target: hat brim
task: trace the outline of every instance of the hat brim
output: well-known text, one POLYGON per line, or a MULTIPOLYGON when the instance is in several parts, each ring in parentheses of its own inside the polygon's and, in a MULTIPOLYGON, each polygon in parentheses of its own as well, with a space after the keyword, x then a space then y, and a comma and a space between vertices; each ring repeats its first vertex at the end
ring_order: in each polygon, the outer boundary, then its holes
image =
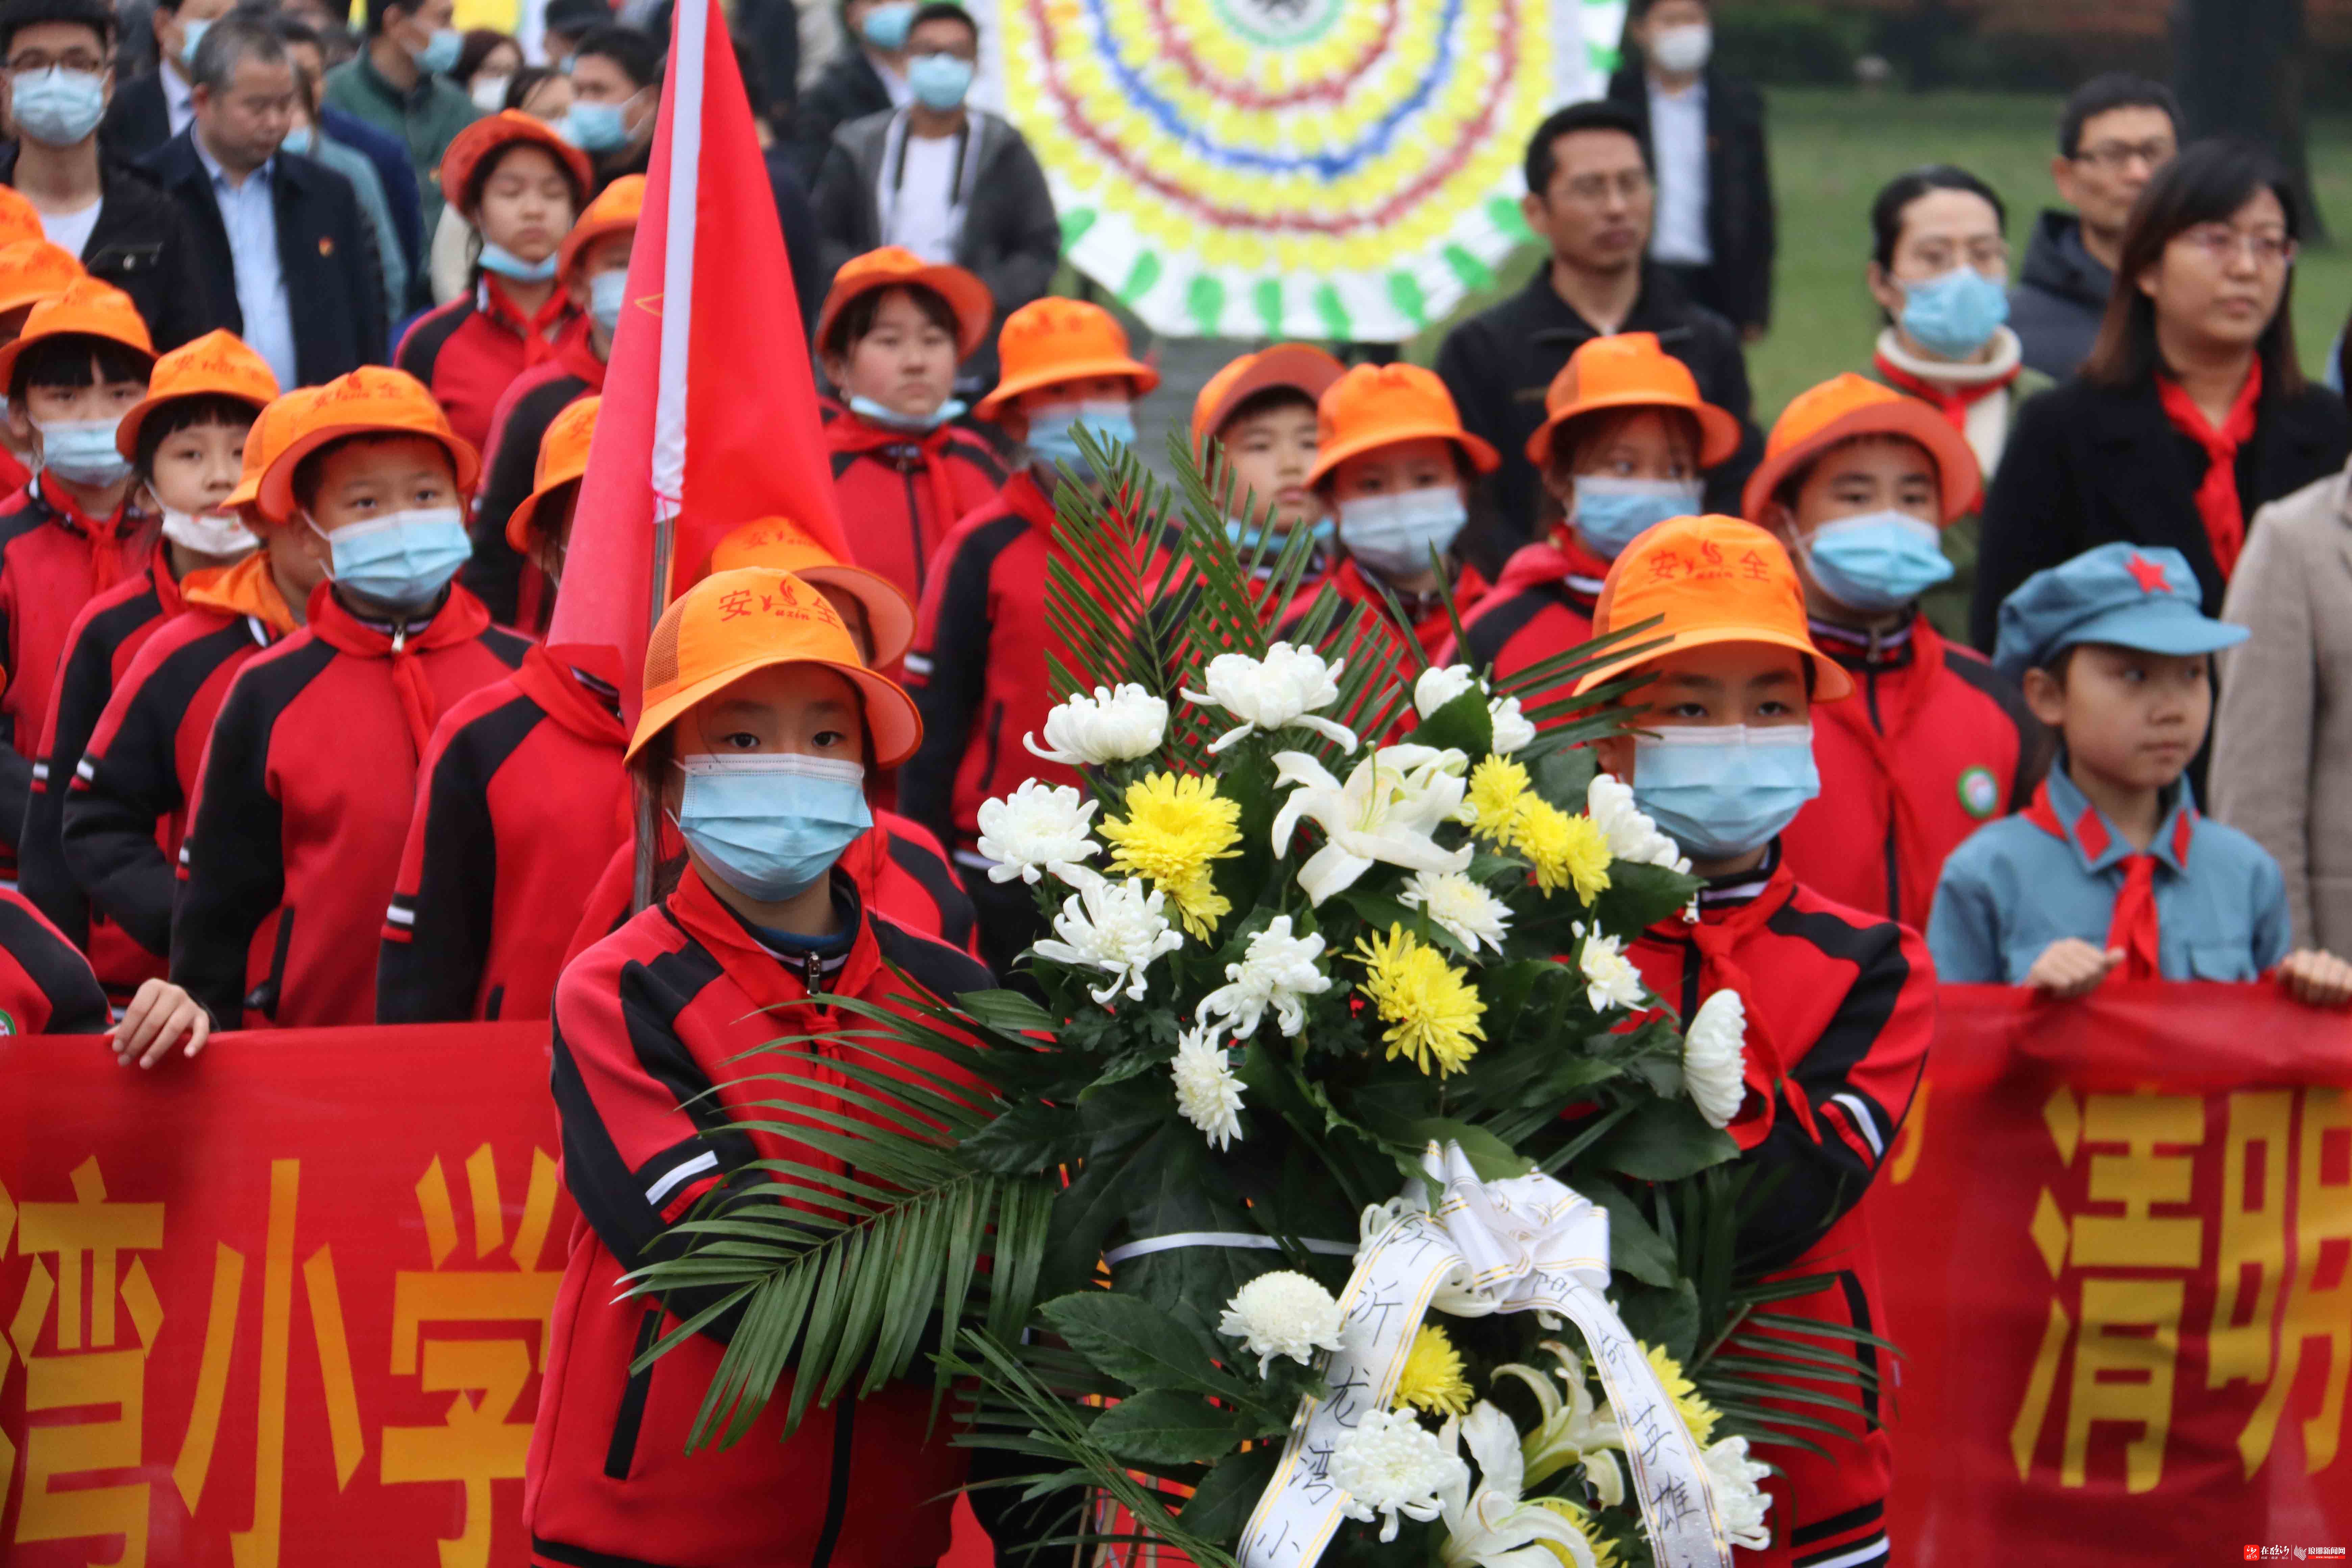
POLYGON ((1500 455, 1488 442, 1457 426, 1431 422, 1392 426, 1339 441, 1319 450, 1307 480, 1310 486, 1320 482, 1343 462, 1370 450, 1411 440, 1432 438, 1453 442, 1469 457, 1477 473, 1493 473, 1500 465, 1500 455))
POLYGON ((1854 437, 1888 434, 1912 439, 1925 448, 1937 467, 1942 524, 1946 526, 1976 510, 1982 495, 1982 478, 1973 451, 1963 436, 1940 412, 1908 395, 1853 409, 1786 450, 1767 457, 1748 480, 1742 494, 1743 516, 1758 521, 1763 507, 1790 475, 1835 445, 1854 437))
MULTIPOLYGON (((1811 700, 1817 702, 1841 700, 1853 694, 1853 679, 1843 668, 1800 637, 1769 628, 1724 624, 1669 634, 1667 645, 1616 659, 1580 678, 1570 695, 1580 696, 1609 680, 1658 660, 1671 653, 1701 647, 1728 643, 1756 643, 1788 648, 1808 658, 1816 674, 1811 700)), ((1634 639, 1637 648, 1653 639, 1647 635, 1634 639)))
POLYGON ((73 329, 68 329, 35 337, 21 336, 0 347, 0 392, 12 385, 14 365, 21 355, 35 344, 66 337, 82 337, 115 344, 143 355, 151 367, 159 356, 151 347, 107 333, 73 329))
POLYGON ((1329 354, 1307 345, 1285 343, 1263 351, 1211 407, 1197 412, 1191 429, 1196 455, 1202 454, 1208 442, 1215 437, 1241 405, 1261 393, 1276 388, 1294 389, 1315 402, 1345 371, 1329 354))
POLYGON ((835 586, 856 599, 865 613, 869 637, 873 645, 872 663, 877 669, 898 665, 911 647, 918 627, 915 609, 903 593, 887 578, 866 569, 845 563, 827 566, 810 566, 793 569, 793 574, 815 587, 835 586))
POLYGON ((641 218, 608 218, 591 223, 579 224, 567 233, 558 250, 558 277, 564 278, 571 274, 581 255, 591 246, 608 235, 637 229, 641 218))
POLYGON ((310 431, 292 442, 274 458, 261 477, 255 501, 270 521, 284 521, 295 507, 291 489, 294 471, 304 458, 329 444, 355 435, 389 438, 411 437, 435 442, 449 453, 456 472, 457 489, 469 498, 479 475, 479 457, 470 444, 455 436, 364 420, 310 431))
POLYGON ((2014 683, 2021 683, 2027 668, 2047 665, 2064 650, 2085 644, 2105 644, 2152 654, 2179 657, 2213 653, 2245 643, 2252 635, 2249 628, 2207 618, 2196 605, 2183 599, 2151 596, 2148 601, 2118 606, 2070 627, 2044 644, 2018 654, 1996 647, 1996 669, 2014 683))
POLYGON ((126 411, 118 423, 116 443, 119 454, 128 460, 135 458, 139 435, 147 418, 164 405, 187 398, 214 396, 229 398, 248 404, 257 413, 273 398, 259 398, 247 394, 215 388, 178 391, 148 397, 126 411))
POLYGON ((1687 403, 1630 391, 1584 399, 1549 416, 1528 440, 1524 451, 1539 471, 1549 467, 1551 441, 1559 427, 1584 415, 1609 410, 1651 408, 1683 412, 1693 416, 1699 426, 1701 438, 1698 460, 1701 468, 1713 468, 1735 455, 1743 436, 1738 420, 1727 411, 1704 402, 1687 403))
POLYGON ((483 164, 505 148, 519 145, 534 146, 554 157, 572 181, 577 200, 583 206, 596 192, 593 168, 585 153, 535 121, 529 127, 509 121, 499 128, 505 133, 484 140, 479 148, 467 148, 461 163, 453 165, 445 151, 437 181, 447 205, 463 212, 466 189, 483 164))
POLYGON ((1099 359, 1061 363, 1001 381, 979 404, 973 412, 982 418, 992 418, 1008 402, 1026 392, 1066 382, 1111 375, 1129 376, 1136 383, 1135 396, 1149 395, 1160 384, 1160 377, 1154 369, 1130 357, 1114 356, 1099 359))
POLYGON ((518 553, 528 555, 530 551, 533 535, 532 524, 541 500, 552 498, 557 491, 567 486, 576 487, 584 476, 584 472, 560 476, 545 486, 536 489, 515 507, 506 525, 506 537, 509 543, 518 553))
POLYGON ((921 718, 909 694, 888 678, 861 667, 787 653, 751 657, 705 676, 645 708, 624 759, 630 763, 646 745, 700 700, 765 668, 803 663, 832 670, 857 686, 863 701, 865 721, 875 752, 868 764, 876 768, 895 768, 915 753, 923 734, 921 718))
POLYGON ((814 339, 822 348, 840 313, 856 298, 894 288, 920 286, 942 297, 957 321, 958 359, 968 359, 984 344, 996 309, 992 293, 978 277, 958 267, 931 265, 908 272, 874 275, 857 280, 848 290, 828 292, 814 339))
POLYGON ((57 287, 37 289, 21 288, 12 291, 0 291, 0 313, 28 307, 55 297, 63 291, 63 284, 57 287))

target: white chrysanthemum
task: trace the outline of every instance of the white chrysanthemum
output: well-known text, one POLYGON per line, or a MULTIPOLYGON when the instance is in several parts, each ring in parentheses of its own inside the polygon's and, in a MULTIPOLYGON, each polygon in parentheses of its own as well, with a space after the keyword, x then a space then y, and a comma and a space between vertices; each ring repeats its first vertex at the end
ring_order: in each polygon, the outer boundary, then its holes
POLYGON ((1034 886, 1046 869, 1069 881, 1083 861, 1101 847, 1090 837, 1090 823, 1099 805, 1071 786, 1048 786, 1034 779, 1025 781, 1007 797, 987 799, 978 807, 976 852, 996 863, 989 868, 990 880, 1002 884, 1018 879, 1034 886))
POLYGON ((1640 1006, 1643 994, 1643 984, 1638 970, 1623 954, 1619 939, 1597 932, 1585 936, 1580 956, 1580 967, 1587 982, 1586 994, 1589 1005, 1596 1011, 1640 1006))
POLYGON ((1103 969, 1113 976, 1107 987, 1089 993, 1097 1003, 1107 1004, 1124 988, 1130 1000, 1142 1001, 1147 994, 1145 971, 1153 959, 1182 946, 1182 933, 1173 930, 1162 911, 1165 895, 1138 880, 1115 881, 1073 867, 1083 875, 1078 892, 1066 899, 1052 923, 1057 940, 1042 940, 1034 944, 1037 954, 1063 963, 1103 969))
POLYGON ((1423 671, 1415 682, 1413 699, 1417 714, 1425 721, 1450 702, 1480 683, 1471 667, 1461 663, 1448 666, 1433 666, 1423 671))
POLYGON ((1231 1068, 1227 1054, 1218 1042, 1218 1030, 1214 1026, 1203 1025, 1181 1035, 1171 1068, 1179 1112, 1201 1131, 1211 1145, 1222 1151, 1241 1135, 1238 1115, 1242 1103, 1242 1084, 1231 1068))
POLYGON ((1304 1027, 1303 998, 1328 991, 1333 983, 1316 964, 1325 946, 1322 935, 1293 936, 1291 916, 1277 916, 1252 938, 1241 963, 1225 965, 1227 984, 1202 998, 1194 1016, 1203 1022, 1222 1016, 1236 1039, 1252 1038, 1268 1005, 1275 1009, 1282 1034, 1296 1037, 1304 1027))
POLYGON ((1315 715, 1314 710, 1339 700, 1338 679, 1345 662, 1328 664, 1315 651, 1279 642, 1272 645, 1262 660, 1230 652, 1212 659, 1205 672, 1206 693, 1182 690, 1181 695, 1193 703, 1219 705, 1242 723, 1210 744, 1207 751, 1215 754, 1255 731, 1269 731, 1294 725, 1314 731, 1352 753, 1359 742, 1353 732, 1339 723, 1315 715))
POLYGON ((1316 1280, 1297 1271, 1282 1270, 1263 1274, 1242 1287, 1228 1302, 1218 1325, 1221 1334, 1242 1341, 1244 1352, 1259 1356, 1262 1377, 1275 1357, 1286 1356, 1310 1366, 1317 1352, 1339 1350, 1343 1314, 1335 1298, 1316 1280))
POLYGON ((1498 755, 1512 755, 1534 742, 1538 734, 1536 725, 1523 715, 1517 697, 1506 697, 1490 701, 1489 709, 1492 734, 1492 751, 1498 755))
POLYGON ((1075 694, 1048 712, 1044 726, 1045 747, 1040 747, 1034 733, 1024 735, 1024 747, 1040 758, 1070 766, 1107 763, 1145 756, 1157 750, 1165 735, 1168 704, 1138 684, 1129 683, 1111 688, 1096 687, 1091 695, 1075 694))
POLYGON ((1588 789, 1587 814, 1606 835, 1612 858, 1662 867, 1686 874, 1690 866, 1672 839, 1658 830, 1653 821, 1635 805, 1633 789, 1608 773, 1596 773, 1588 789))
POLYGON ((1443 1510, 1442 1493, 1454 1485, 1466 1485, 1467 1467, 1438 1436, 1420 1426, 1411 1414, 1365 1410, 1356 1427, 1339 1437, 1328 1467, 1329 1479, 1349 1495, 1342 1509, 1347 1517, 1365 1521, 1382 1520, 1381 1542, 1395 1540, 1402 1516, 1424 1521, 1437 1518, 1443 1510))
POLYGON ((1770 1468, 1748 1458, 1748 1439, 1735 1436, 1717 1442, 1704 1450, 1702 1456, 1711 1480, 1714 1498, 1732 1544, 1752 1551, 1766 1551, 1770 1545, 1770 1530, 1765 1519, 1772 1499, 1759 1486, 1760 1480, 1770 1473, 1770 1468))
POLYGON ((1686 1027, 1682 1068, 1686 1089, 1706 1121, 1718 1129, 1726 1127, 1738 1113, 1745 1095, 1744 1070, 1745 1003, 1737 991, 1724 988, 1709 995, 1701 1004, 1686 1027))
POLYGON ((1407 907, 1425 910, 1429 917, 1475 952, 1482 942, 1499 954, 1511 918, 1510 907, 1460 871, 1436 872, 1422 869, 1398 895, 1399 901, 1407 907))

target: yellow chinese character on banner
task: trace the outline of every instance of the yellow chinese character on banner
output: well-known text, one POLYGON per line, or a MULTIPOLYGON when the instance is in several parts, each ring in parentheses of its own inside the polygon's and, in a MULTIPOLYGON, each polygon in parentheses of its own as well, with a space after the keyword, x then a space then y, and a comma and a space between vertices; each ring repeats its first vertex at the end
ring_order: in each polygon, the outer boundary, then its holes
MULTIPOLYGON (((2268 1458, 2283 1414, 2307 1356, 2326 1368, 2320 1398, 2301 1425, 2305 1474, 2317 1474, 2334 1463, 2341 1444, 2347 1380, 2352 1378, 2352 1097, 2340 1089, 2301 1089, 2297 1157, 2290 1177, 2283 1161, 2273 1165, 2274 1189, 2294 1183, 2294 1268, 2278 1324, 2278 1350, 2274 1366, 2268 1352, 2272 1321, 2265 1310, 2258 1323, 2263 1341, 2262 1369, 2270 1373, 2264 1394, 2238 1439, 2245 1474, 2250 1478, 2268 1458)), ((2284 1149, 2284 1115, 2278 1115, 2274 1146, 2284 1149)), ((2237 1364, 2252 1363, 2248 1352, 2237 1364)))
POLYGON ((458 1226, 448 1180, 436 1156, 415 1188, 430 1253, 431 1269, 397 1272, 390 1360, 395 1376, 418 1376, 425 1392, 454 1394, 441 1426, 383 1428, 380 1477, 385 1483, 462 1483, 466 1522, 457 1537, 438 1542, 442 1568, 485 1568, 490 1553, 493 1480, 523 1477, 531 1424, 511 1419, 531 1371, 542 1365, 546 1329, 562 1273, 539 1268, 560 1190, 555 1163, 535 1148, 522 1212, 511 1247, 506 1245, 505 1218, 492 1149, 485 1142, 465 1163, 476 1263, 506 1250, 498 1265, 486 1268, 445 1268, 459 1247, 458 1226), (501 1338, 424 1337, 425 1324, 516 1324, 517 1332, 501 1338))

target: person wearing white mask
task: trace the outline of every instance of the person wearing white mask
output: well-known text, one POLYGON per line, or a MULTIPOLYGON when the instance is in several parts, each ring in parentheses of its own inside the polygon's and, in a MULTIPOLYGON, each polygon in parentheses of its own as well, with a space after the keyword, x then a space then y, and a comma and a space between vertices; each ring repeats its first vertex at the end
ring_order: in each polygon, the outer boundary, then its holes
POLYGON ((1730 320, 1751 342, 1764 334, 1769 321, 1777 237, 1762 97, 1750 82, 1725 74, 1713 59, 1712 0, 1634 0, 1626 33, 1635 55, 1612 77, 1607 97, 1635 114, 1651 146, 1655 166, 1656 203, 1649 254, 1694 300, 1730 320))
POLYGON ((192 67, 196 47, 212 23, 233 9, 234 0, 158 0, 152 15, 158 65, 121 86, 110 101, 100 129, 101 141, 110 155, 135 162, 186 129, 194 116, 192 67))
POLYGON ((447 74, 457 66, 464 48, 463 36, 453 24, 455 0, 367 0, 365 47, 357 57, 327 73, 324 104, 356 117, 395 138, 407 147, 419 190, 423 232, 430 235, 439 219, 444 199, 435 177, 443 155, 459 131, 482 114, 466 89, 447 74))
POLYGON ((488 115, 505 108, 509 86, 524 62, 523 51, 513 37, 493 28, 477 27, 465 31, 459 61, 451 74, 465 88, 478 109, 488 115))

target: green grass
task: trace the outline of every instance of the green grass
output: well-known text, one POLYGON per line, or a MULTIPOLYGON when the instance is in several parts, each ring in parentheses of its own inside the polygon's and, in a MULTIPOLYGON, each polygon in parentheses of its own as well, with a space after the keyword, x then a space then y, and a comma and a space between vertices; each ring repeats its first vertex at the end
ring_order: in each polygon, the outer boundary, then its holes
MULTIPOLYGON (((2055 201, 2048 173, 2059 100, 2036 96, 1967 93, 1868 95, 1847 89, 1773 89, 1769 95, 1769 129, 1780 236, 1772 331, 1748 351, 1759 418, 1768 422, 1793 395, 1843 370, 1866 368, 1877 312, 1862 282, 1869 251, 1868 203, 1883 182, 1904 170, 1931 162, 1958 163, 1990 183, 2009 205, 2013 263, 2020 262, 2036 212, 2055 201)), ((2315 371, 2352 301, 2352 244, 2306 247, 2297 265, 2296 333, 2306 368, 2315 371)), ((2335 116, 2315 121, 2309 152, 2321 206, 2340 234, 2352 236, 2352 118, 2335 116)), ((1496 289, 1465 304, 1465 314, 1524 284, 1538 258, 1525 251, 1502 268, 1496 289)), ((1429 363, 1444 331, 1436 328, 1414 342, 1411 357, 1429 363)))

